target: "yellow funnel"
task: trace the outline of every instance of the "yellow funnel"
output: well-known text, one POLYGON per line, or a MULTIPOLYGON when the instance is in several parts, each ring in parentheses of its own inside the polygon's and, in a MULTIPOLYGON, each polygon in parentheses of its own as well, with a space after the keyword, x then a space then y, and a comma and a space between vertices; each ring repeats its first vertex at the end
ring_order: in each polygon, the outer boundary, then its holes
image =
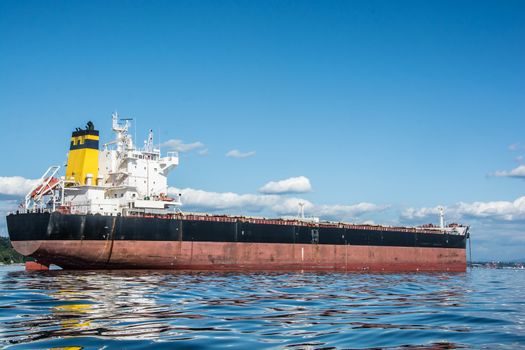
POLYGON ((88 122, 86 129, 81 129, 77 128, 72 134, 67 166, 66 171, 66 180, 73 181, 78 184, 83 185, 90 184, 95 185, 98 175, 99 130, 94 130, 94 126, 92 122, 88 122))

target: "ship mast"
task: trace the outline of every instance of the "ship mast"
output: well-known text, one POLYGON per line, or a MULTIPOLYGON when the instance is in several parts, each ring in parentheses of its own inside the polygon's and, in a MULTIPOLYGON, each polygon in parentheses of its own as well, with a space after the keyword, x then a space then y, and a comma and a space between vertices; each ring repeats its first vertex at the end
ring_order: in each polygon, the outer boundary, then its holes
POLYGON ((304 210, 305 203, 304 202, 300 202, 297 204, 299 205, 298 216, 300 219, 305 219, 304 210))
POLYGON ((112 115, 112 130, 116 133, 116 137, 117 151, 122 152, 125 150, 133 150, 133 143, 132 138, 128 134, 128 132, 130 125, 131 118, 121 118, 122 121, 124 121, 124 124, 119 124, 119 120, 118 113, 114 112, 112 115))
POLYGON ((439 207, 439 211, 440 223, 440 227, 443 231, 445 227, 444 220, 444 209, 443 207, 439 207))

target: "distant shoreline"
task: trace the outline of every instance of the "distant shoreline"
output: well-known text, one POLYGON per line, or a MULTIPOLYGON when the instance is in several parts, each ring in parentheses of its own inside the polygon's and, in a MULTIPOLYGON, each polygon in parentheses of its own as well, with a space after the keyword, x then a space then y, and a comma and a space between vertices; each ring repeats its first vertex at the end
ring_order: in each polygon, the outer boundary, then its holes
POLYGON ((27 260, 24 256, 15 251, 11 245, 9 237, 0 237, 0 264, 9 265, 19 263, 23 263, 27 260))

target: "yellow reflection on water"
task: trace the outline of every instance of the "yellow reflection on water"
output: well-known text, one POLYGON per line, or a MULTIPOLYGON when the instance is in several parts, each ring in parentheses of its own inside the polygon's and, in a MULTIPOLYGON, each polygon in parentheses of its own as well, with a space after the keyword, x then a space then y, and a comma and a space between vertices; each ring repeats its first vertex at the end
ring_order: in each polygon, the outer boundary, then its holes
MULTIPOLYGON (((53 308, 53 312, 58 314, 77 315, 79 316, 83 314, 88 313, 92 306, 91 304, 69 304, 57 306, 53 308)), ((74 318, 60 318, 60 325, 64 328, 69 328, 67 329, 76 328, 85 328, 91 326, 91 321, 87 320, 83 320, 74 318)))
MULTIPOLYGON (((92 324, 90 320, 84 320, 85 317, 81 317, 90 312, 93 307, 93 304, 81 303, 76 304, 71 304, 59 305, 52 308, 53 313, 65 317, 60 317, 60 324, 63 328, 68 329, 80 329, 88 327, 92 324), (73 316, 73 319, 68 317, 68 316, 73 316), (76 319, 74 316, 79 316, 76 319)), ((79 295, 80 293, 74 291, 64 290, 60 290, 55 293, 55 297, 60 300, 69 301, 75 301, 75 296, 79 295)))

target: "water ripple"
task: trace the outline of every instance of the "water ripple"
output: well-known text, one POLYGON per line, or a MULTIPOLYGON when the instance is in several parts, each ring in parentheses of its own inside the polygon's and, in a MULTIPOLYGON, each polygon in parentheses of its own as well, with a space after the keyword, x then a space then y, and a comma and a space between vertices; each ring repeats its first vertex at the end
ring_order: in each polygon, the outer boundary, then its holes
POLYGON ((523 299, 525 283, 525 271, 476 269, 464 274, 423 274, 255 273, 251 274, 141 271, 74 271, 24 272, 21 268, 3 267, 0 271, 0 344, 3 348, 21 349, 79 347, 84 349, 115 348, 200 348, 307 349, 378 348, 401 349, 455 349, 459 348, 504 349, 525 348, 525 303, 523 299))

